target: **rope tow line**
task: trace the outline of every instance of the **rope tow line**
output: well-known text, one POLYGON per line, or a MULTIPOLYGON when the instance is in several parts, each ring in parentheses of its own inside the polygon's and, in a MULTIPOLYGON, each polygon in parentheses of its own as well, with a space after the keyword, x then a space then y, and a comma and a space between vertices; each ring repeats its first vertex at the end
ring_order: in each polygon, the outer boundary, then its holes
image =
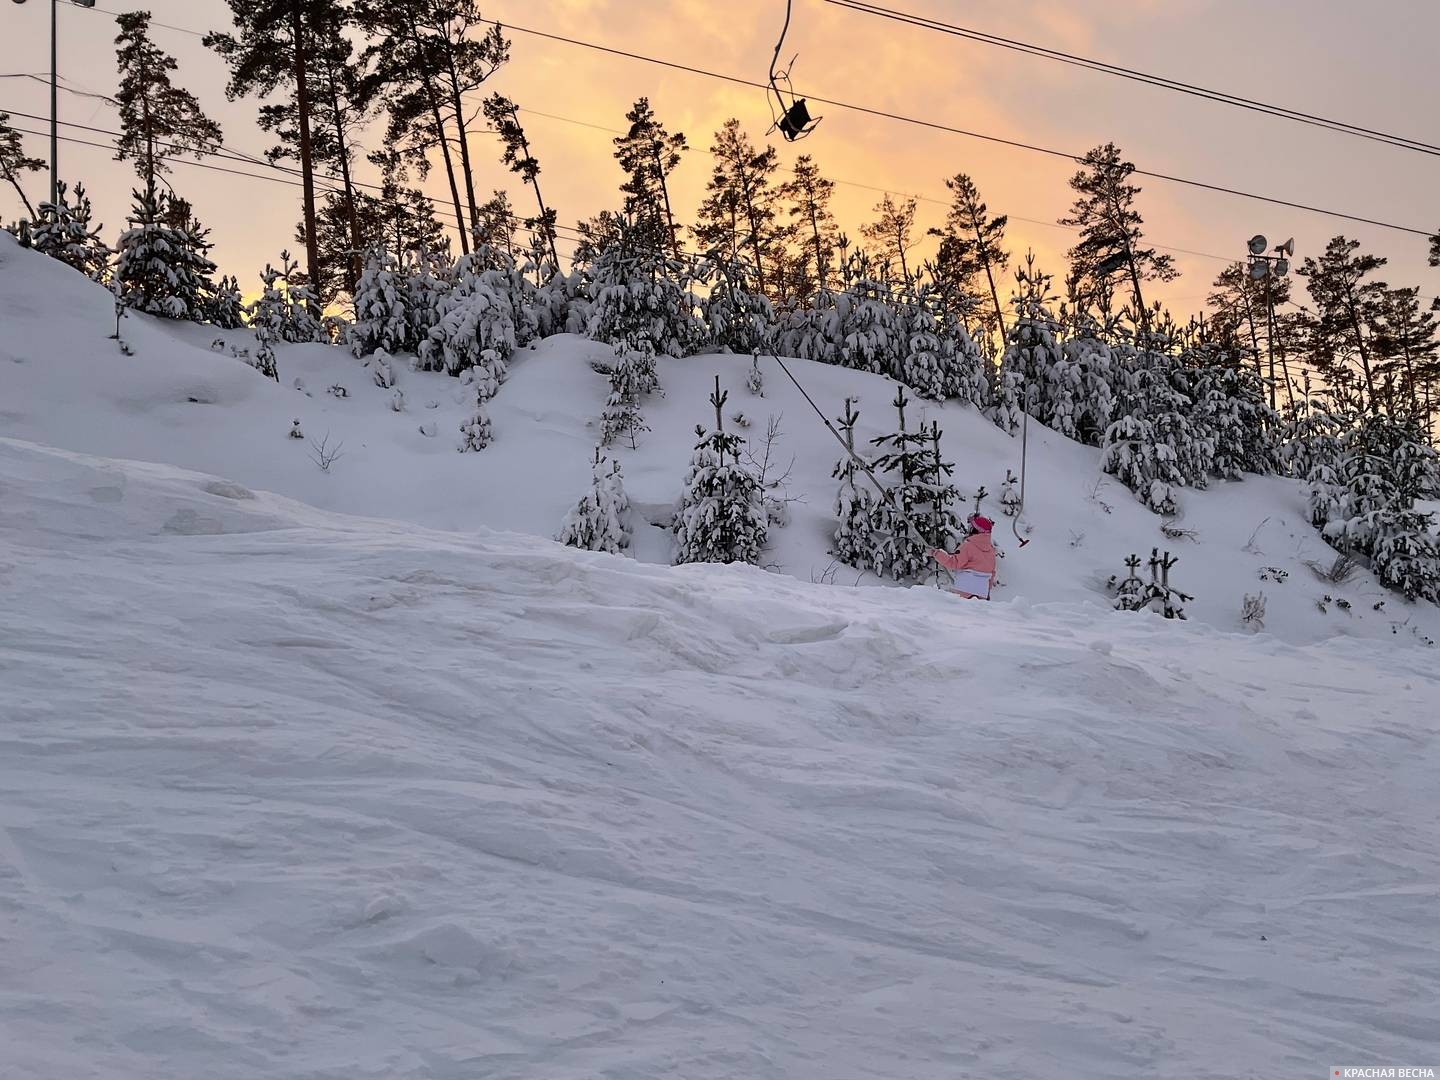
MULTIPOLYGON (((850 459, 865 473, 881 497, 904 522, 914 537, 929 551, 935 546, 922 535, 909 516, 894 500, 892 494, 881 484, 868 463, 861 458, 839 432, 831 421, 781 359, 773 354, 769 354, 806 400, 825 426, 845 450, 850 459)), ((949 577, 953 587, 956 578, 945 566, 936 564, 949 577)))

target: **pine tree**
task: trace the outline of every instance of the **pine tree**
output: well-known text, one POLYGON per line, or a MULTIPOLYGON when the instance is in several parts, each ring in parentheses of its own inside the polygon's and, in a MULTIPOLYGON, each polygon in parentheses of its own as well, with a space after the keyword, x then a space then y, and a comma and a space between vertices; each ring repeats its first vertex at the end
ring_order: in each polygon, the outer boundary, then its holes
POLYGON ((743 249, 756 270, 759 291, 768 294, 767 281, 783 231, 777 225, 777 192, 771 184, 779 163, 774 147, 757 150, 741 130, 738 119, 731 118, 716 135, 711 150, 714 161, 712 174, 694 231, 697 240, 708 249, 720 249, 737 258, 743 249))
POLYGON ((10 123, 10 114, 0 110, 0 177, 12 186, 32 219, 36 216, 35 211, 20 183, 22 173, 42 171, 46 166, 41 159, 29 157, 24 153, 21 135, 10 123))
POLYGON ((954 468, 940 458, 938 426, 908 431, 905 410, 909 402, 901 387, 893 403, 899 413, 897 430, 870 441, 883 451, 874 464, 891 481, 885 501, 877 503, 872 521, 870 566, 878 574, 901 580, 919 578, 930 567, 929 550, 940 546, 953 547, 960 524, 955 508, 962 501, 958 490, 946 479, 954 468))
POLYGON ((1427 374, 1433 371, 1440 360, 1440 340, 1437 336, 1437 320, 1435 312, 1421 307, 1418 288, 1387 289, 1380 306, 1380 319, 1374 330, 1374 341, 1380 358, 1375 375, 1394 390, 1386 395, 1393 400, 1397 409, 1420 419, 1423 430, 1429 431, 1434 413, 1433 397, 1429 393, 1427 374))
POLYGON ((1059 325, 1049 306, 1055 301, 1051 291, 1052 277, 1036 268, 1033 252, 1027 252, 1025 266, 1016 271, 1016 291, 1012 301, 1014 314, 1000 368, 1000 389, 996 423, 1013 435, 1019 427, 1025 411, 1046 423, 1056 422, 1057 430, 1073 438, 1078 429, 1075 401, 1077 386, 1069 376, 1070 366, 1060 349, 1057 338, 1059 325))
POLYGON ((856 462, 855 427, 859 417, 854 398, 846 398, 844 415, 837 419, 848 451, 837 463, 832 474, 839 482, 835 503, 836 525, 832 553, 840 562, 859 568, 869 568, 877 545, 874 536, 879 501, 874 488, 860 482, 861 470, 856 462))
POLYGON ((31 248, 65 263, 95 281, 103 282, 107 275, 112 251, 98 235, 103 226, 91 226, 93 210, 83 184, 76 185, 73 203, 68 197, 68 189, 64 180, 57 184, 58 203, 41 202, 39 216, 31 228, 31 248))
POLYGON ((468 380, 473 382, 482 403, 495 395, 506 376, 508 360, 516 348, 516 335, 513 311, 504 294, 506 279, 501 271, 480 269, 484 259, 483 248, 462 257, 455 269, 453 286, 443 299, 439 321, 420 350, 423 367, 439 367, 451 374, 465 373, 468 380))
POLYGON ((147 190, 154 189, 159 177, 170 170, 164 158, 178 154, 201 156, 215 148, 223 140, 220 126, 206 116, 192 93, 171 83, 170 73, 178 69, 176 60, 153 44, 149 36, 150 12, 138 11, 116 15, 120 33, 115 40, 120 81, 116 101, 119 108, 121 131, 116 147, 116 160, 133 160, 137 173, 147 190))
POLYGON ((1077 196, 1069 217, 1060 219, 1060 224, 1078 228, 1082 236, 1069 255, 1075 270, 1094 292, 1118 278, 1128 281, 1137 318, 1144 330, 1149 315, 1142 293, 1142 283, 1149 280, 1170 281, 1179 276, 1171 257, 1143 244, 1143 220, 1134 204, 1141 189, 1129 181, 1135 170, 1134 164, 1122 159, 1120 150, 1111 142, 1092 150, 1079 160, 1082 168, 1069 182, 1077 196))
POLYGON ((408 306, 407 284, 393 257, 382 249, 372 248, 367 258, 366 267, 359 281, 354 299, 355 317, 350 330, 350 340, 352 351, 356 357, 363 357, 381 348, 390 354, 413 352, 417 344, 412 335, 408 306))
POLYGON ((399 149, 423 179, 430 166, 428 154, 439 147, 458 222, 467 224, 461 235, 462 255, 470 253, 470 237, 480 224, 480 208, 469 147, 475 108, 465 106, 465 96, 476 91, 510 60, 510 43, 498 25, 487 25, 476 0, 360 0, 356 5, 358 21, 373 39, 365 55, 375 65, 371 85, 384 99, 389 116, 385 142, 399 149), (466 192, 463 205, 460 192, 461 182, 466 192))
POLYGON ((1382 321, 1387 291, 1385 283, 1370 276, 1387 264, 1387 259, 1359 252, 1360 243, 1339 235, 1331 240, 1320 259, 1306 258, 1299 273, 1305 280, 1315 311, 1306 324, 1312 339, 1311 361, 1331 383, 1343 383, 1357 371, 1361 377, 1362 408, 1373 411, 1395 405, 1387 400, 1379 370, 1381 359, 1375 351, 1375 327, 1382 321))
POLYGON ((702 266, 700 276, 712 286, 701 304, 702 315, 710 341, 727 352, 757 355, 772 350, 775 333, 775 312, 770 300, 759 292, 754 282, 754 268, 739 260, 715 253, 711 262, 702 266))
POLYGON ((963 173, 944 181, 952 194, 952 203, 943 229, 931 229, 929 234, 940 237, 941 243, 935 262, 937 280, 943 288, 949 287, 964 295, 978 300, 982 295, 991 303, 990 312, 981 320, 984 330, 1003 342, 1008 334, 997 285, 997 278, 1009 265, 1009 255, 1004 246, 1008 216, 1002 215, 992 218, 972 179, 963 173))
POLYGON ((897 205, 889 193, 885 193, 882 199, 872 210, 877 216, 876 220, 862 227, 862 233, 875 247, 882 259, 882 277, 889 279, 891 268, 898 264, 899 276, 893 280, 903 284, 909 279, 910 273, 907 255, 911 246, 917 200, 911 196, 897 205))
POLYGON ((657 248, 679 259, 679 235, 671 204, 668 179, 689 147, 683 132, 670 133, 655 115, 647 97, 640 97, 625 117, 631 123, 625 134, 614 139, 614 157, 628 176, 621 189, 625 196, 624 213, 636 225, 638 243, 657 248))
POLYGON ((329 47, 340 21, 335 13, 341 0, 227 0, 235 32, 213 32, 206 35, 203 43, 226 60, 232 74, 225 93, 231 101, 250 94, 269 99, 282 89, 290 98, 285 107, 277 111, 271 106, 261 110, 261 123, 273 126, 280 118, 294 129, 302 186, 307 281, 319 283, 326 279, 319 260, 314 144, 316 131, 311 119, 316 96, 312 70, 316 65, 318 51, 329 47))
MULTIPOLYGON (((539 184, 540 164, 531 151, 514 102, 495 92, 486 101, 484 107, 485 114, 496 131, 503 147, 502 163, 530 186, 537 202, 538 214, 524 218, 523 226, 531 231, 539 246, 539 251, 548 258, 552 272, 559 272, 559 257, 556 248, 556 212, 546 206, 539 184)), ((537 259, 537 283, 546 277, 537 259)))
POLYGON ((268 263, 261 275, 263 292, 250 307, 249 318, 251 325, 265 333, 267 340, 294 343, 315 342, 329 339, 315 313, 316 306, 313 294, 304 283, 298 264, 288 251, 282 251, 280 270, 268 263))
POLYGON ((206 260, 198 262, 194 242, 186 232, 169 224, 166 201, 153 191, 133 192, 135 202, 128 228, 118 240, 115 277, 118 296, 127 308, 162 317, 177 319, 202 319, 204 314, 203 299, 209 285, 209 275, 216 268, 206 260))
POLYGON ((222 329, 237 329, 243 326, 245 307, 239 288, 237 279, 232 276, 227 276, 222 278, 207 299, 204 308, 204 320, 222 329))
POLYGON ((485 406, 488 397, 483 387, 478 387, 474 414, 460 426, 462 439, 458 447, 459 452, 475 452, 485 449, 493 440, 492 425, 485 406))
POLYGON ((629 548, 632 534, 628 522, 630 510, 629 499, 625 492, 619 461, 609 462, 597 446, 592 467, 591 487, 567 516, 556 539, 560 543, 587 550, 617 554, 629 548))
POLYGON ((757 564, 768 537, 768 516, 759 479, 739 462, 743 440, 723 430, 723 407, 729 394, 720 390, 718 375, 710 400, 716 412, 716 425, 708 434, 703 427, 696 427, 697 443, 685 481, 681 504, 672 524, 676 537, 675 563, 713 562, 724 563, 744 562, 757 564))
MULTIPOLYGON (((794 164, 791 177, 779 189, 780 197, 789 203, 790 231, 804 253, 801 269, 796 276, 812 281, 815 289, 823 291, 831 285, 835 269, 837 231, 834 216, 828 207, 836 184, 823 176, 809 155, 799 155, 794 164)), ((802 295, 800 299, 809 301, 810 295, 802 295)))

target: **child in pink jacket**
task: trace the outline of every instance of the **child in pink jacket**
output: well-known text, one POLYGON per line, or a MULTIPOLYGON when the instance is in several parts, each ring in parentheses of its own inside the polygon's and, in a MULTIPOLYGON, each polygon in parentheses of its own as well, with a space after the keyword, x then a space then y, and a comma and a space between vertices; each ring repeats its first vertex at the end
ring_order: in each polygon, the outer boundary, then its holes
POLYGON ((996 573, 996 556, 991 537, 994 522, 978 514, 971 523, 975 531, 961 543, 952 555, 938 548, 929 552, 933 559, 956 574, 956 590, 963 598, 989 599, 996 573))

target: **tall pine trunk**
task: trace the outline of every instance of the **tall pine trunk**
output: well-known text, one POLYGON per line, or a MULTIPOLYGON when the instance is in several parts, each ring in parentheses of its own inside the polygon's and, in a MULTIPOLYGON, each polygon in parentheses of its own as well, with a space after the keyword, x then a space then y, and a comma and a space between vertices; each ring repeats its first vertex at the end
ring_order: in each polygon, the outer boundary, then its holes
POLYGON ((465 226, 464 212, 445 126, 430 76, 429 55, 419 30, 413 10, 407 9, 407 23, 424 87, 425 97, 430 110, 436 138, 441 152, 454 208, 462 255, 470 254, 470 231, 465 226))
MULTIPOLYGON (((454 112, 460 152, 462 169, 470 213, 470 227, 472 234, 479 235, 479 214, 467 137, 467 127, 464 116, 461 92, 456 72, 451 58, 448 71, 450 85, 451 105, 454 112)), ((447 39, 446 48, 450 50, 450 44, 447 39)))
POLYGON ((319 288, 319 264, 315 196, 311 138, 309 92, 306 62, 306 48, 301 7, 301 0, 292 0, 292 37, 303 191, 306 238, 307 272, 311 286, 319 288))

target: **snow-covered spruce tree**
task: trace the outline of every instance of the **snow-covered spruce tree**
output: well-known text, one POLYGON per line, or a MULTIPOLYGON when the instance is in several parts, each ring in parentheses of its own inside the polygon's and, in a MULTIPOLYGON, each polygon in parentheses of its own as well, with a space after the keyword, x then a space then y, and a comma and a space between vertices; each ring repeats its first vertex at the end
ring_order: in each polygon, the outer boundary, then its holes
POLYGON ((1012 471, 1007 469, 1006 477, 1002 484, 1000 499, 1003 514, 1010 517, 1015 517, 1021 512, 1021 499, 1018 486, 1018 478, 1014 476, 1012 471))
POLYGON ((92 226, 93 208, 82 183, 75 187, 73 202, 69 197, 67 184, 62 180, 57 186, 57 203, 41 202, 37 219, 31 226, 30 245, 34 250, 63 262, 94 280, 103 282, 107 276, 112 251, 99 237, 100 226, 92 226))
POLYGON ((380 245, 369 250, 354 296, 355 317, 350 327, 349 340, 353 354, 360 358, 382 348, 391 354, 413 352, 417 343, 413 336, 413 323, 408 308, 408 283, 390 254, 380 245))
POLYGON ((1070 368, 1057 341, 1059 325, 1051 310, 1051 277, 1036 268, 1033 252, 1027 252, 1024 265, 1016 270, 1016 288, 1012 300, 1013 314, 1000 364, 994 421, 1012 435, 1020 428, 1021 414, 1028 410, 1042 422, 1048 423, 1063 409, 1063 421, 1075 430, 1072 388, 1069 379, 1057 372, 1058 367, 1070 368))
POLYGON ((603 456, 601 449, 597 446, 592 467, 591 487, 567 516, 556 539, 563 544, 589 550, 617 554, 629 548, 631 536, 628 520, 630 508, 623 484, 619 461, 611 462, 603 456))
POLYGON ((1323 496, 1312 498, 1312 508, 1325 540, 1338 550, 1367 557, 1380 582, 1403 593, 1409 600, 1424 599, 1440 602, 1440 544, 1433 533, 1434 515, 1415 508, 1416 501, 1440 494, 1440 462, 1434 449, 1426 444, 1419 421, 1371 412, 1343 436, 1337 481, 1323 496))
POLYGON ((758 355, 772 350, 776 331, 774 305, 755 287, 753 270, 738 258, 729 258, 722 252, 712 252, 700 265, 697 276, 701 282, 710 286, 710 291, 701 301, 702 317, 710 343, 729 353, 758 355))
POLYGON ((878 499, 875 488, 862 478, 862 471, 856 462, 855 427, 859 417, 854 398, 846 398, 844 415, 837 419, 849 452, 837 462, 832 474, 839 482, 835 503, 836 524, 832 554, 840 561, 855 568, 869 569, 876 544, 873 535, 878 499))
POLYGON ((457 448, 462 453, 482 450, 493 442, 493 432, 491 422, 486 409, 487 396, 481 391, 477 390, 474 412, 465 422, 460 425, 461 440, 457 448))
POLYGON ((460 258, 455 267, 452 287, 442 300, 440 318, 418 350, 422 368, 443 370, 451 374, 467 373, 466 378, 474 383, 483 401, 493 397, 506 377, 508 360, 517 346, 512 306, 503 294, 504 281, 479 268, 480 264, 474 254, 460 258))
POLYGON ((1172 464, 1177 484, 1199 488, 1207 488, 1213 461, 1214 444, 1210 434, 1195 423, 1196 412, 1186 367, 1180 359, 1154 350, 1143 354, 1150 366, 1151 377, 1146 385, 1146 415, 1152 425, 1158 446, 1163 452, 1158 459, 1172 464))
POLYGON ((450 265, 449 261, 424 249, 408 252, 400 272, 404 279, 405 312, 408 325, 407 338, 421 349, 443 316, 447 297, 452 287, 455 268, 450 265))
POLYGON ((747 373, 746 386, 750 393, 760 397, 764 397, 764 377, 759 365, 759 358, 756 354, 752 359, 752 365, 747 373))
MULTIPOLYGON (((837 291, 820 289, 807 305, 791 312, 784 320, 779 339, 781 353, 898 378, 906 348, 906 336, 891 287, 879 277, 864 251, 844 256, 843 270, 844 286, 837 291)), ((849 243, 841 242, 842 253, 849 243)))
POLYGON ((238 329, 244 325, 245 306, 239 289, 238 282, 233 276, 224 276, 205 299, 204 310, 204 321, 223 329, 238 329))
POLYGON ((955 362, 955 342, 946 333, 929 295, 928 287, 911 281, 902 291, 897 312, 903 347, 898 363, 898 379, 921 397, 941 401, 946 398, 955 379, 951 370, 955 362))
MULTIPOLYGON (((1329 395, 1312 392, 1309 372, 1304 372, 1301 383, 1302 395, 1286 407, 1276 437, 1276 457, 1279 470, 1286 475, 1308 481, 1318 467, 1329 467, 1333 472, 1341 456, 1340 434, 1354 424, 1354 417, 1347 414, 1344 406, 1329 395)), ((1334 482, 1333 474, 1328 482, 1334 482)))
POLYGON ((723 407, 729 392, 721 392, 718 375, 710 401, 716 412, 715 428, 706 433, 702 426, 696 428, 698 439, 684 485, 680 507, 672 523, 676 539, 675 563, 714 562, 724 563, 743 562, 757 564, 768 537, 768 515, 759 478, 741 464, 742 438, 723 431, 723 407))
POLYGON ((1228 479, 1240 479, 1245 473, 1270 474, 1277 469, 1276 449, 1271 434, 1278 425, 1278 418, 1265 402, 1264 388, 1255 372, 1244 364, 1239 354, 1212 349, 1207 356, 1199 391, 1207 422, 1213 431, 1214 443, 1213 466, 1217 474, 1228 479))
POLYGON ((938 546, 952 547, 961 529, 956 509, 963 501, 958 490, 947 479, 954 466, 942 460, 939 448, 940 432, 937 425, 910 432, 904 411, 909 403, 901 387, 893 401, 899 417, 896 431, 870 441, 883 452, 874 463, 889 482, 886 499, 877 503, 873 520, 870 566, 877 574, 903 580, 918 578, 930 568, 929 551, 938 546))
POLYGON ((585 276, 581 271, 572 269, 569 273, 555 271, 545 278, 532 297, 531 320, 535 326, 537 335, 543 338, 563 333, 583 334, 589 322, 590 302, 586 292, 585 276))
POLYGON ((297 262, 288 251, 282 251, 280 270, 267 263, 261 275, 263 292, 250 307, 250 321, 253 326, 264 329, 270 341, 293 343, 328 341, 328 335, 317 315, 318 303, 312 289, 306 284, 297 262))
POLYGON ((1116 406, 1113 385, 1115 361, 1110 345, 1100 335, 1100 329, 1093 319, 1086 316, 1081 319, 1078 333, 1066 338, 1061 347, 1066 363, 1064 368, 1065 388, 1071 404, 1066 411, 1074 430, 1066 432, 1070 437, 1088 445, 1099 446, 1113 418, 1116 406))
POLYGON ((601 248, 587 267, 588 287, 591 298, 587 335, 612 346, 619 355, 634 352, 680 357, 690 355, 704 339, 703 329, 695 314, 697 302, 690 288, 690 270, 685 263, 650 245, 649 233, 624 214, 613 218, 614 235, 601 248))
POLYGON ((601 428, 600 445, 608 447, 618 438, 628 438, 631 448, 636 449, 639 432, 650 430, 643 417, 640 402, 646 387, 653 387, 653 356, 648 373, 642 366, 640 353, 629 353, 619 359, 609 372, 610 392, 601 414, 601 428))
POLYGON ((1102 469, 1126 486, 1154 512, 1167 516, 1177 513, 1174 488, 1182 483, 1169 446, 1160 442, 1154 426, 1145 414, 1146 395, 1134 395, 1107 430, 1102 445, 1102 469))
POLYGON ((130 227, 118 238, 115 274, 119 295, 128 309, 171 319, 199 319, 203 317, 203 297, 208 290, 215 266, 198 251, 192 238, 185 231, 169 224, 170 210, 166 199, 152 189, 146 192, 134 192, 135 203, 129 222, 130 227))

